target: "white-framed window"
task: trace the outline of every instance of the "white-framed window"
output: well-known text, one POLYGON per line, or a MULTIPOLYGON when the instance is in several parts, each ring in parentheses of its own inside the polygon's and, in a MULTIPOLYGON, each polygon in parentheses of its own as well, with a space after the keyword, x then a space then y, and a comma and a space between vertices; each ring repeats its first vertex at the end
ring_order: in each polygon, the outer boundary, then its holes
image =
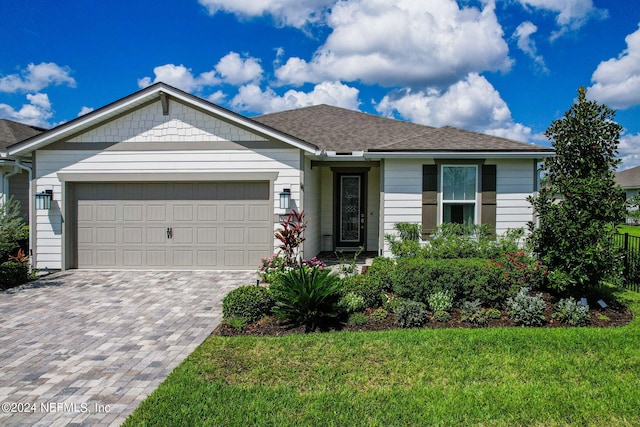
POLYGON ((441 186, 440 192, 441 196, 440 211, 440 223, 456 223, 470 225, 477 223, 478 215, 477 211, 479 206, 478 197, 478 165, 444 165, 440 168, 441 174, 440 180, 441 186))

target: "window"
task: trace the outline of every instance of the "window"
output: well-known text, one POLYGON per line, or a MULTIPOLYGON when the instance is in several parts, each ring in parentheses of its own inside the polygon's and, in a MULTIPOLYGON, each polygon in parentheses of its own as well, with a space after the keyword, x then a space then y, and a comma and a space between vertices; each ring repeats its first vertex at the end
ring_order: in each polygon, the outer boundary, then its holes
POLYGON ((442 223, 475 224, 476 220, 477 190, 477 166, 473 165, 467 166, 443 166, 441 167, 442 197, 442 211, 441 213, 442 223))

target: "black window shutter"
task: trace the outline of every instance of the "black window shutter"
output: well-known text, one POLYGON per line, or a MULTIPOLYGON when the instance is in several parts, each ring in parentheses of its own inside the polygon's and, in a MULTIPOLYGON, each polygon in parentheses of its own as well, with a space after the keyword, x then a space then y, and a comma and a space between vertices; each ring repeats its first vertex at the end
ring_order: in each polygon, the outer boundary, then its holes
POLYGON ((422 190, 422 239, 425 240, 429 238, 436 228, 437 222, 437 202, 438 180, 438 169, 437 165, 423 165, 422 190))
POLYGON ((481 210, 481 224, 488 224, 493 232, 495 233, 496 225, 496 207, 497 203, 496 194, 497 183, 496 178, 496 165, 482 165, 481 210))

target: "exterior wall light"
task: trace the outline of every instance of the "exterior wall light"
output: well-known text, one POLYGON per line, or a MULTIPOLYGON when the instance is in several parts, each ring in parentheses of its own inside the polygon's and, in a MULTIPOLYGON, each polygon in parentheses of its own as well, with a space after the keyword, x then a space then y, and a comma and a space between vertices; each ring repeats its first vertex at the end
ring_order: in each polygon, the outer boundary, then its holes
POLYGON ((280 194, 279 192, 280 202, 280 208, 283 209, 287 210, 290 208, 291 194, 290 189, 285 188, 280 194))
POLYGON ((37 210, 48 210, 51 208, 51 204, 53 196, 53 190, 49 189, 38 193, 35 195, 36 207, 37 210))

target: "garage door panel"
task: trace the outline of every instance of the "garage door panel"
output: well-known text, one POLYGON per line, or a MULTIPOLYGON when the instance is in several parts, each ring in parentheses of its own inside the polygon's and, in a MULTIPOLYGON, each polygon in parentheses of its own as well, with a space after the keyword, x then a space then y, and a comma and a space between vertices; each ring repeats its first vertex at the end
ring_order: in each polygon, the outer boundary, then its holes
POLYGON ((232 183, 217 182, 211 183, 76 183, 71 192, 77 199, 73 201, 76 248, 74 260, 78 268, 184 269, 254 269, 261 259, 271 254, 273 246, 273 216, 268 183, 242 182, 232 183), (245 199, 250 196, 257 199, 245 199))
POLYGON ((143 217, 143 207, 140 205, 123 205, 123 221, 128 222, 138 222, 142 221, 143 217))
POLYGON ((166 230, 164 227, 160 228, 156 227, 146 227, 146 243, 151 244, 165 244, 167 239, 166 234, 166 230))
POLYGON ((173 208, 173 218, 174 222, 177 221, 186 221, 190 222, 193 221, 193 205, 174 205, 173 208))
POLYGON ((193 235, 194 230, 190 227, 173 227, 172 229, 173 235, 172 239, 174 244, 191 244, 194 242, 193 235))
POLYGON ((197 216, 196 221, 216 221, 218 217, 218 205, 207 205, 199 204, 197 208, 197 216))
POLYGON ((166 206, 158 204, 148 205, 146 211, 146 221, 167 221, 166 206))
POLYGON ((116 235, 118 230, 114 227, 100 227, 96 229, 96 243, 103 244, 116 243, 117 239, 116 235))

